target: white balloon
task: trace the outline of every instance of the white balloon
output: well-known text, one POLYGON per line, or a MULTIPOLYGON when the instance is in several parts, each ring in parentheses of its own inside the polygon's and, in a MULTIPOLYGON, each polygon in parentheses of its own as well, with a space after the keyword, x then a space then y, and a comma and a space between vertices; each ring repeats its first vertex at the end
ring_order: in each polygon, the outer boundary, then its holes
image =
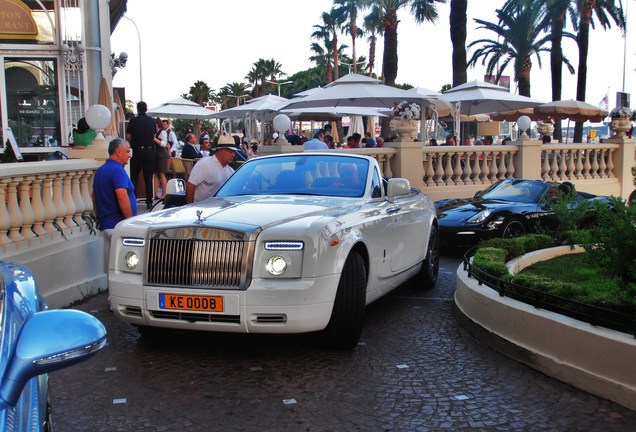
POLYGON ((291 122, 290 118, 286 115, 282 114, 280 114, 273 118, 273 126, 275 130, 281 133, 283 133, 289 129, 290 127, 291 122))
POLYGON ((109 126, 111 119, 111 114, 108 108, 102 105, 97 104, 90 107, 86 112, 85 117, 87 122, 92 129, 97 130, 102 130, 109 126))

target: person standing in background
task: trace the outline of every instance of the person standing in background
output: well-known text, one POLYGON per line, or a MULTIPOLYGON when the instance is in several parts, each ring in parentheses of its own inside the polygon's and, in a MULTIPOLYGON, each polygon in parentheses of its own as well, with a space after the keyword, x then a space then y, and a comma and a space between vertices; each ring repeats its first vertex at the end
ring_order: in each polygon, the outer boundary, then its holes
POLYGON ((155 150, 156 160, 155 173, 162 192, 161 196, 157 196, 158 186, 155 190, 155 199, 164 199, 166 194, 167 182, 166 174, 170 174, 170 167, 169 163, 171 155, 172 146, 178 141, 175 133, 170 127, 170 121, 165 119, 159 123, 159 133, 155 136, 154 141, 157 146, 155 150))
POLYGON ((143 170, 143 177, 145 189, 145 201, 148 209, 152 208, 153 198, 153 180, 155 168, 155 149, 156 145, 154 141, 155 133, 155 121, 150 117, 146 115, 147 109, 147 105, 144 101, 137 102, 137 111, 138 115, 129 122, 126 133, 126 138, 130 144, 132 151, 132 157, 130 160, 130 175, 136 194, 138 194, 138 186, 137 182, 140 174, 143 170))
POLYGON ((116 138, 109 143, 108 149, 109 159, 94 173, 92 197, 94 214, 97 221, 97 227, 102 232, 104 239, 104 250, 105 270, 108 271, 108 265, 112 233, 116 225, 121 221, 137 214, 137 206, 134 186, 124 167, 131 158, 131 149, 128 142, 121 138, 116 138))

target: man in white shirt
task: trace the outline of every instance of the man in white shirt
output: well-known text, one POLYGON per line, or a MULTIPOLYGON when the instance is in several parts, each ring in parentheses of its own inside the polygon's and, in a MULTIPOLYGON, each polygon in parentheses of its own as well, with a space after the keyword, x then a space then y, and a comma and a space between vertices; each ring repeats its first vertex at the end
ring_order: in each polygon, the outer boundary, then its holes
POLYGON ((308 141, 304 143, 304 150, 328 150, 328 147, 324 140, 325 131, 323 129, 319 129, 314 135, 313 139, 308 141))
POLYGON ((219 137, 215 153, 211 156, 199 159, 193 168, 186 184, 186 204, 201 201, 213 196, 234 172, 230 165, 234 159, 237 150, 233 138, 223 135, 219 137))

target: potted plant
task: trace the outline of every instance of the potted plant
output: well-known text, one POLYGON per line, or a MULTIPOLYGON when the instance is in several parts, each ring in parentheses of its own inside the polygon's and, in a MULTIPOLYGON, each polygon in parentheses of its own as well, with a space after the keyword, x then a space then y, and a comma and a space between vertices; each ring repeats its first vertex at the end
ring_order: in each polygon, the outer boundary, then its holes
POLYGON ((390 127, 399 134, 400 138, 403 139, 408 137, 412 139, 416 136, 417 126, 417 122, 420 118, 421 110, 419 105, 415 103, 410 103, 406 101, 402 101, 394 106, 391 112, 391 116, 390 127))
POLYGON ((625 134, 631 127, 631 123, 633 115, 632 110, 628 107, 616 107, 610 111, 609 115, 611 118, 610 128, 614 131, 614 136, 621 137, 625 136, 625 134))

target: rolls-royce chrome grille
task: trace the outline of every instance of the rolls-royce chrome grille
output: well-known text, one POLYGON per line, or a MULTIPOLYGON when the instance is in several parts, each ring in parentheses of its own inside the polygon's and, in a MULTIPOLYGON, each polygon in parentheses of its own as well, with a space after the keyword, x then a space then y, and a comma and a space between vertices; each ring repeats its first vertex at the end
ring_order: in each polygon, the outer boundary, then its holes
POLYGON ((240 288, 243 270, 245 242, 240 240, 212 240, 190 239, 151 239, 149 243, 146 272, 146 279, 148 284, 181 287, 210 287, 235 289, 240 288))

